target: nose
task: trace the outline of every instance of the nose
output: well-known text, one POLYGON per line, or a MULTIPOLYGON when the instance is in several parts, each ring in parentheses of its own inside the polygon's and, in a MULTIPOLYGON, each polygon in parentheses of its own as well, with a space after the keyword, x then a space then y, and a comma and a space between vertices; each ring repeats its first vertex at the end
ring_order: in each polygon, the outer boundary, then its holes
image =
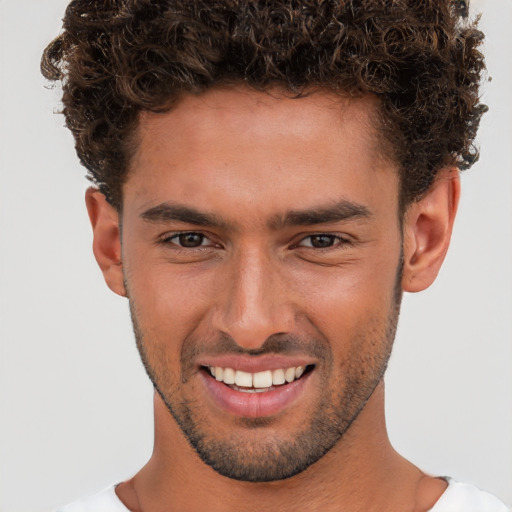
POLYGON ((278 261, 272 261, 271 257, 262 251, 253 250, 242 252, 230 261, 228 270, 222 279, 223 290, 219 293, 221 300, 215 312, 213 321, 215 329, 229 335, 238 345, 249 350, 259 349, 271 335, 291 333, 293 329, 295 314, 288 287, 280 270, 278 261))

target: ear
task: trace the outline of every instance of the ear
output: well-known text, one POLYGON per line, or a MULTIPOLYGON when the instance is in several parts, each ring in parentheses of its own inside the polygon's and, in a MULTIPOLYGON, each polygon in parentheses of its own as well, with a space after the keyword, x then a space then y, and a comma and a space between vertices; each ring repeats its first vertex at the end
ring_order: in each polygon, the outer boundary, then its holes
POLYGON ((409 206, 404 217, 404 263, 402 285, 404 291, 411 292, 417 292, 428 288, 435 280, 443 262, 449 246, 460 194, 460 182, 458 170, 454 168, 447 168, 440 171, 432 187, 424 197, 409 206))
POLYGON ((103 195, 98 189, 90 187, 86 192, 85 200, 89 216, 93 231, 93 251, 97 262, 103 274, 105 280, 110 289, 120 296, 127 296, 126 290, 124 284, 124 278, 122 265, 121 238, 118 213, 115 208, 108 203, 103 195))

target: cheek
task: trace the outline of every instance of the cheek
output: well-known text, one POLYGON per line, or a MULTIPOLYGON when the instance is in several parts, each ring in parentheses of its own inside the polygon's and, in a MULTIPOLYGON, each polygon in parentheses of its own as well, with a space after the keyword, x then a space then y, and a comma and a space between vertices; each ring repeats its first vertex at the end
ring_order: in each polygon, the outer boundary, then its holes
POLYGON ((357 324, 366 318, 383 315, 386 317, 394 303, 395 287, 397 276, 398 256, 396 261, 390 262, 360 262, 337 268, 328 268, 312 273, 303 273, 296 286, 305 308, 305 313, 310 312, 313 318, 323 319, 324 323, 347 327, 353 324, 357 324))
POLYGON ((126 277, 130 298, 136 306, 136 313, 141 330, 150 338, 152 343, 167 342, 173 341, 173 345, 179 345, 176 340, 187 338, 200 324, 211 304, 211 298, 216 288, 213 272, 202 272, 197 269, 185 270, 181 268, 173 272, 173 267, 166 262, 154 263, 132 259, 127 266, 126 277))

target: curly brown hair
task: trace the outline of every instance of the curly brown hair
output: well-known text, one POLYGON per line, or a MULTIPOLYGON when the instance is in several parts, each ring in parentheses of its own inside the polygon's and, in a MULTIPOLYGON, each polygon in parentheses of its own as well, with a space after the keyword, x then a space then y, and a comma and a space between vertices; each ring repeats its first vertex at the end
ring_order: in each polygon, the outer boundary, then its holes
POLYGON ((453 164, 462 169, 469 167, 479 156, 473 142, 484 106, 480 104, 478 90, 485 61, 478 49, 483 37, 475 21, 469 21, 467 1, 456 0, 72 0, 66 10, 63 31, 44 51, 41 67, 46 78, 63 82, 63 113, 76 141, 76 150, 91 179, 117 209, 122 206, 122 190, 131 158, 137 146, 136 128, 140 111, 166 112, 172 107, 184 92, 200 93, 211 87, 243 83, 257 90, 267 90, 278 85, 298 97, 317 87, 349 95, 374 94, 380 99, 379 128, 401 172, 401 199, 404 206, 428 191, 440 167, 453 164))

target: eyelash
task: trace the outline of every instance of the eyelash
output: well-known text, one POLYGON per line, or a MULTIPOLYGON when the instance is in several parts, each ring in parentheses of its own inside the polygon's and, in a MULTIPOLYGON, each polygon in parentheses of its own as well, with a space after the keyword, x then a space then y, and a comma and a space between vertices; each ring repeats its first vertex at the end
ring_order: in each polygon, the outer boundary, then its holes
MULTIPOLYGON (((160 239, 159 243, 163 245, 173 245, 175 250, 184 251, 204 250, 213 247, 218 248, 222 246, 213 242, 209 236, 203 233, 191 231, 189 232, 181 232, 168 235, 160 239), (173 240, 183 237, 193 235, 201 237, 201 244, 194 247, 188 247, 181 245, 173 240), (203 245, 204 240, 210 240, 211 244, 203 245)), ((301 238, 298 242, 291 245, 289 249, 293 249, 301 247, 318 251, 326 251, 340 249, 344 248, 348 246, 353 246, 353 241, 345 237, 327 233, 314 233, 301 238), (325 247, 314 247, 311 240, 316 237, 320 238, 323 237, 330 239, 333 243, 325 247), (300 244, 309 239, 312 245, 300 245, 300 244)))
POLYGON ((198 232, 191 231, 189 232, 180 232, 165 236, 159 240, 159 243, 163 245, 173 245, 175 248, 175 250, 185 251, 202 250, 213 247, 219 247, 221 244, 215 244, 208 235, 198 232), (193 247, 187 247, 180 244, 172 240, 182 237, 191 236, 195 236, 194 235, 202 238, 200 245, 193 247), (211 244, 203 245, 204 240, 210 240, 211 244))
POLYGON ((294 244, 291 248, 300 247, 305 247, 319 251, 324 251, 340 249, 353 245, 353 241, 343 236, 327 233, 314 233, 302 238, 298 243, 294 244), (319 238, 324 237, 330 239, 333 243, 326 247, 314 247, 311 240, 315 238, 319 238), (309 239, 312 245, 305 246, 299 244, 309 239))

